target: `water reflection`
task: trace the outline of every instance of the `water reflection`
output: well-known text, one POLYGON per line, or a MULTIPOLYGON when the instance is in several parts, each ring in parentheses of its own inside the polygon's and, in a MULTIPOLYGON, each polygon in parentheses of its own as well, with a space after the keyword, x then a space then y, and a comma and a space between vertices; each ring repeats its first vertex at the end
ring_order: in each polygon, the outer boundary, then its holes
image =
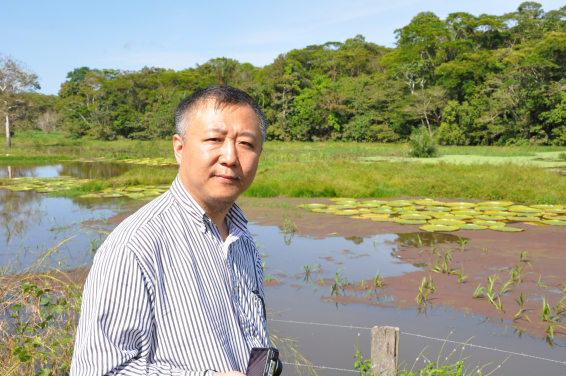
POLYGON ((399 233, 396 242, 397 242, 405 246, 413 247, 417 248, 421 246, 427 246, 439 244, 453 243, 457 243, 461 240, 468 240, 467 238, 463 238, 459 236, 451 234, 444 233, 424 232, 417 232, 413 233, 399 233))
POLYGON ((35 265, 38 259, 45 259, 37 270, 46 270, 51 268, 62 269, 76 268, 90 265, 95 250, 106 237, 113 226, 109 225, 105 219, 120 213, 115 201, 109 205, 107 200, 96 203, 76 201, 65 198, 55 198, 33 191, 16 192, 1 189, 0 194, 0 230, 3 234, 5 241, 0 244, 0 275, 22 272, 35 265))
POLYGON ((4 178, 27 177, 46 177, 69 176, 82 179, 106 179, 121 175, 135 166, 126 163, 84 162, 66 162, 58 164, 42 166, 6 166, 0 167, 0 177, 4 178))

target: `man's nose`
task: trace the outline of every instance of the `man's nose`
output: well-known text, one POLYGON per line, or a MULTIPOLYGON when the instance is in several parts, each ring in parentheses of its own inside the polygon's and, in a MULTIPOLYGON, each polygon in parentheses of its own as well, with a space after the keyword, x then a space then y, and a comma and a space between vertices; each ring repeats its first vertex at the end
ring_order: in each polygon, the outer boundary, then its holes
POLYGON ((238 157, 236 148, 235 141, 227 138, 224 141, 223 145, 221 149, 221 154, 219 158, 219 162, 224 165, 233 166, 238 164, 238 157))

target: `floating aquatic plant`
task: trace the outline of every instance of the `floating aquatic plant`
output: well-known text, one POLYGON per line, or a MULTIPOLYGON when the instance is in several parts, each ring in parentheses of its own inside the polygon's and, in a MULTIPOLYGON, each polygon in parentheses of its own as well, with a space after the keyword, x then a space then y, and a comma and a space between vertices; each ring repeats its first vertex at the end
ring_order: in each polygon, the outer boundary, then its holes
POLYGON ((444 231, 471 230, 484 230, 488 229, 504 232, 521 232, 525 229, 505 226, 509 223, 517 222, 534 225, 543 225, 566 226, 566 209, 561 205, 534 205, 530 206, 518 205, 510 201, 491 201, 478 203, 460 202, 445 202, 429 199, 407 200, 367 200, 359 202, 352 198, 331 199, 335 204, 327 205, 317 203, 298 205, 303 208, 314 212, 331 214, 359 219, 370 219, 377 222, 393 222, 405 225, 424 225, 419 228, 428 232, 444 231))

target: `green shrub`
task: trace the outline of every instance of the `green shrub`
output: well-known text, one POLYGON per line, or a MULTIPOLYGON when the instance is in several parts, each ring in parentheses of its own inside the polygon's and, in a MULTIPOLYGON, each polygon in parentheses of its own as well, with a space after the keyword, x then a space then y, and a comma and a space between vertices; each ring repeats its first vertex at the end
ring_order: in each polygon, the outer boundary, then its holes
POLYGON ((415 130, 412 134, 410 138, 410 149, 408 153, 409 156, 419 158, 428 158, 433 157, 437 154, 437 150, 436 143, 433 137, 426 127, 423 126, 415 130))

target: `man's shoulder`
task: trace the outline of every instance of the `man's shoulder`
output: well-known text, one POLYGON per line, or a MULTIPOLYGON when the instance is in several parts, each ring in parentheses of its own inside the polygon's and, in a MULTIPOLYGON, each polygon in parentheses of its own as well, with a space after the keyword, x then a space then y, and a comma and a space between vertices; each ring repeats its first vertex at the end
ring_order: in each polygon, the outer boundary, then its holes
POLYGON ((123 221, 116 227, 108 237, 105 243, 109 243, 127 246, 139 237, 142 233, 146 233, 145 228, 150 227, 161 226, 163 221, 163 215, 172 210, 175 204, 174 199, 169 191, 145 205, 123 221))

